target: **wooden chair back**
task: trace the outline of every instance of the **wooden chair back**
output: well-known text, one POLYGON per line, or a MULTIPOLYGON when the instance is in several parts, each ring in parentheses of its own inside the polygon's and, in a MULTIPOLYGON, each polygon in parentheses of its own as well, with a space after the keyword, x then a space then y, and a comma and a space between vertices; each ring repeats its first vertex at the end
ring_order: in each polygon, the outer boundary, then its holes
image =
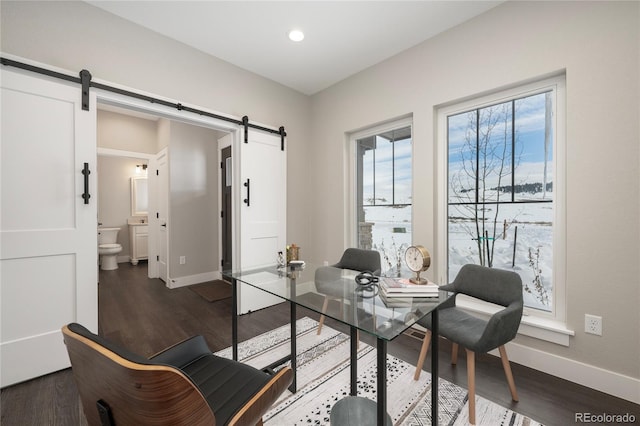
POLYGON ((151 426, 200 425, 216 425, 215 417, 206 400, 197 387, 179 369, 165 365, 155 365, 140 357, 130 354, 124 354, 77 333, 64 326, 62 331, 72 365, 73 373, 80 395, 85 415, 90 426, 108 425, 110 419, 113 425, 147 425, 151 426), (98 403, 109 408, 107 412, 100 413, 98 403))

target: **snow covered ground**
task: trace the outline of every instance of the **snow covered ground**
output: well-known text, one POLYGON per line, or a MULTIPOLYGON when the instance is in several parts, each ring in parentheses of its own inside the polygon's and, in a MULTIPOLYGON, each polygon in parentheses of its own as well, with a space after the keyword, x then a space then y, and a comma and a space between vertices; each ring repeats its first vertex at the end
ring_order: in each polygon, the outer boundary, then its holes
MULTIPOLYGON (((502 205, 498 213, 496 237, 493 252, 493 267, 516 271, 521 277, 525 288, 524 297, 526 306, 544 310, 551 310, 552 302, 552 235, 553 211, 551 202, 524 204, 502 205), (504 232, 504 220, 507 220, 506 232, 504 232)), ((410 276, 403 259, 405 248, 411 244, 411 207, 398 208, 382 207, 367 208, 366 215, 367 221, 374 222, 373 231, 374 248, 382 253, 383 273, 390 275, 397 273, 397 261, 400 260, 402 276, 410 276)), ((459 219, 449 221, 449 282, 453 280, 461 267, 468 263, 480 264, 475 231, 475 221, 459 219)), ((486 225, 490 236, 493 236, 494 206, 488 206, 486 225)), ((451 210, 448 216, 459 218, 464 216, 464 212, 451 210)), ((433 255, 435 247, 426 247, 433 255)))
MULTIPOLYGON (((546 310, 550 310, 552 303, 552 233, 552 222, 553 212, 551 204, 538 203, 536 204, 517 204, 504 208, 497 221, 498 227, 493 254, 492 267, 516 271, 520 275, 525 289, 524 296, 525 306, 546 310), (504 230, 504 219, 508 220, 506 234, 504 230)), ((471 263, 480 264, 477 242, 470 229, 475 233, 475 223, 467 220, 449 221, 449 282, 453 279, 464 264, 471 263)), ((487 221, 489 236, 493 235, 493 219, 487 221)))

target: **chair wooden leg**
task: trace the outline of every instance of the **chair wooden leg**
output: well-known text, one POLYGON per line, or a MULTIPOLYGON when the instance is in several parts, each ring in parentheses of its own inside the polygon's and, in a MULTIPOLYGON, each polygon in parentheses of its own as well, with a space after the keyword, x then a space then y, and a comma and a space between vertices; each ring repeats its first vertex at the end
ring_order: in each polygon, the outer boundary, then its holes
POLYGON ((415 373, 414 374, 414 380, 418 380, 420 376, 429 346, 432 334, 430 330, 426 330, 422 345, 417 364, 415 373))
POLYGON ((475 358, 475 354, 473 351, 466 349, 467 361, 468 390, 469 417, 469 424, 476 425, 475 412, 475 358))
MULTIPOLYGON (((325 316, 321 314, 317 331, 317 335, 319 335, 321 334, 321 330, 325 319, 325 316)), ((322 309, 323 314, 325 312, 326 312, 328 305, 329 299, 326 297, 325 297, 322 309)))
POLYGON ((451 363, 453 365, 457 365, 458 354, 458 350, 459 346, 457 343, 453 343, 452 341, 451 363))
POLYGON ((507 355, 505 345, 501 345, 499 349, 503 367, 513 401, 519 401, 509 361, 507 355))

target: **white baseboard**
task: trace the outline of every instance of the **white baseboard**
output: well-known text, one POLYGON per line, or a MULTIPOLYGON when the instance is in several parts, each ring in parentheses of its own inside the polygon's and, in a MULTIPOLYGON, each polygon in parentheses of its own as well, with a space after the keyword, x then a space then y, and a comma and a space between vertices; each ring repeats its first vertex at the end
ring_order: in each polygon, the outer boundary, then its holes
MULTIPOLYGON (((640 379, 628 376, 564 357, 556 355, 511 342, 506 345, 508 356, 511 361, 572 382, 636 403, 640 405, 640 379)), ((489 352, 494 356, 499 356, 498 351, 489 352)))
POLYGON ((182 287, 205 282, 214 280, 222 278, 220 271, 209 271, 211 272, 202 273, 188 276, 172 278, 173 277, 169 277, 167 281, 167 287, 171 289, 182 287))

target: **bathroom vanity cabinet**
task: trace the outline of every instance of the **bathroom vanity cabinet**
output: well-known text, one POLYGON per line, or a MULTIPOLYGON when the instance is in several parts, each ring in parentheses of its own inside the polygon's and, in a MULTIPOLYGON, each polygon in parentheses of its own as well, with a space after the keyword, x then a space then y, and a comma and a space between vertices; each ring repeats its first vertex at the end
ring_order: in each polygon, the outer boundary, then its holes
POLYGON ((138 261, 144 259, 148 259, 148 224, 144 223, 139 223, 133 224, 129 223, 129 228, 131 256, 130 260, 133 265, 137 265, 138 261))

